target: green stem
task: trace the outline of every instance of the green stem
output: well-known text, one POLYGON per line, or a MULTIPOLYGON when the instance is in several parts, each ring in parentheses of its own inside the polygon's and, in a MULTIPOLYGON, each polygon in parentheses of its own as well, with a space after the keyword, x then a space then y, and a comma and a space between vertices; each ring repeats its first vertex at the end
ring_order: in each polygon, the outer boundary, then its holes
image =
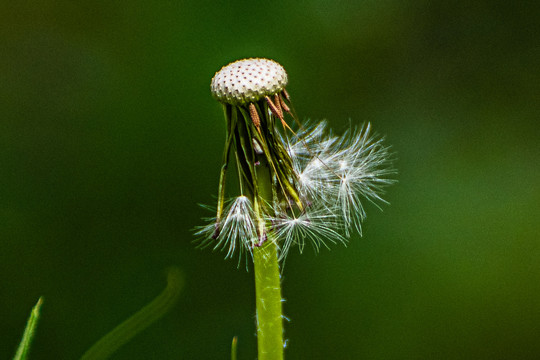
MULTIPOLYGON (((258 349, 258 360, 283 360, 283 333, 282 306, 280 274, 276 243, 272 241, 270 232, 263 235, 268 237, 262 246, 253 248, 256 295, 257 327, 258 349)), ((261 209, 267 205, 263 202, 270 203, 273 201, 272 182, 267 162, 261 156, 260 163, 257 167, 257 179, 260 197, 263 203, 261 209)))
POLYGON ((283 334, 281 296, 280 275, 276 244, 271 241, 267 241, 264 245, 253 249, 255 274, 256 296, 257 322, 258 354, 258 360, 279 360, 283 359, 283 334))

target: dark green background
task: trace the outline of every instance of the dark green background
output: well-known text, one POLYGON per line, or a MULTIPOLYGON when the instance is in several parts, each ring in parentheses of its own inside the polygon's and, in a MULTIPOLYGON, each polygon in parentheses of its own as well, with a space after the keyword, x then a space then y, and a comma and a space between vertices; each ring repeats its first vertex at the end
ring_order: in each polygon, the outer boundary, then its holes
POLYGON ((316 255, 311 251, 289 255, 283 281, 289 359, 540 359, 540 145, 539 1, 374 1, 225 2, 203 1, 3 1, 0 7, 0 359, 12 357, 32 305, 41 294, 46 299, 31 359, 76 359, 106 332, 155 297, 165 286, 164 269, 173 264, 182 268, 188 282, 175 309, 115 354, 114 359, 227 359, 232 336, 239 335, 239 359, 256 358, 253 274, 236 268, 236 261, 223 261, 224 254, 195 250, 191 229, 209 214, 197 203, 214 203, 225 127, 220 107, 210 96, 209 80, 220 67, 239 58, 256 56, 276 59, 289 71, 289 90, 300 119, 327 119, 339 133, 352 121, 355 125, 369 120, 396 150, 399 183, 388 190, 383 213, 369 205, 363 238, 354 237, 347 248, 340 246, 316 255))

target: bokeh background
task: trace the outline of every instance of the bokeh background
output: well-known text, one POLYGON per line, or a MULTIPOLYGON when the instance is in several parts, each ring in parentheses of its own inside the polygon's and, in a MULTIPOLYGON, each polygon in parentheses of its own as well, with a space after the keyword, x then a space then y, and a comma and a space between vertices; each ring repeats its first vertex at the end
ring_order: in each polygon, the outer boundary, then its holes
POLYGON ((209 93, 210 78, 224 64, 243 57, 269 57, 282 63, 289 73, 289 90, 300 119, 327 119, 337 133, 368 120, 396 151, 399 183, 388 190, 382 212, 369 204, 363 237, 354 237, 347 248, 336 246, 331 251, 290 253, 283 278, 289 359, 540 359, 540 124, 540 2, 530 1, 310 1, 262 3, 250 1, 46 1, 4 1, 0 6, 0 359, 12 357, 32 305, 43 294, 45 301, 31 359, 75 359, 112 328, 154 298, 165 286, 164 270, 172 264, 181 267, 187 282, 176 308, 112 356, 116 359, 227 359, 232 336, 239 335, 239 360, 256 358, 253 274, 217 253, 194 249, 192 230, 208 214, 198 203, 213 204, 216 192, 224 134, 222 110, 209 93))

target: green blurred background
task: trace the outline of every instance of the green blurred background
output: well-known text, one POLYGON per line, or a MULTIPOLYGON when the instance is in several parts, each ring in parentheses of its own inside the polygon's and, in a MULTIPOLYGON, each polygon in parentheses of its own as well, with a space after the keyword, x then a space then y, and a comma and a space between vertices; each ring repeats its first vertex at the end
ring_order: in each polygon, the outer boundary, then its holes
POLYGON ((339 133, 352 123, 370 121, 396 152, 399 183, 388 190, 383 213, 369 204, 363 238, 353 238, 347 248, 338 246, 316 255, 311 251, 290 254, 283 279, 289 359, 540 359, 540 145, 540 26, 540 2, 476 1, 300 1, 296 2, 136 1, 3 1, 0 7, 0 359, 12 357, 31 307, 41 294, 46 299, 31 359, 76 359, 104 334, 155 297, 165 286, 164 268, 177 264, 186 275, 186 286, 175 309, 115 354, 114 359, 227 359, 232 336, 239 335, 239 359, 256 358, 253 273, 237 268, 237 261, 223 261, 224 254, 194 249, 192 230, 208 213, 197 205, 214 203, 224 135, 223 111, 210 95, 209 81, 220 67, 242 57, 268 57, 279 61, 289 71, 289 91, 301 119, 327 119, 339 133))

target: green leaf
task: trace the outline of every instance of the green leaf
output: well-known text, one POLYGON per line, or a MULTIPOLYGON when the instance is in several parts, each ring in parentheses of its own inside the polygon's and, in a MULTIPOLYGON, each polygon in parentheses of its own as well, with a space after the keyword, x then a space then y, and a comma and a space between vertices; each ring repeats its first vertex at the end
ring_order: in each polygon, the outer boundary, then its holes
POLYGON ((238 337, 236 336, 234 336, 232 341, 231 348, 231 360, 237 360, 237 347, 238 337))
POLYGON ((32 310, 25 329, 23 336, 13 360, 23 360, 28 359, 30 348, 38 322, 40 314, 40 309, 43 302, 43 298, 41 296, 32 310))

